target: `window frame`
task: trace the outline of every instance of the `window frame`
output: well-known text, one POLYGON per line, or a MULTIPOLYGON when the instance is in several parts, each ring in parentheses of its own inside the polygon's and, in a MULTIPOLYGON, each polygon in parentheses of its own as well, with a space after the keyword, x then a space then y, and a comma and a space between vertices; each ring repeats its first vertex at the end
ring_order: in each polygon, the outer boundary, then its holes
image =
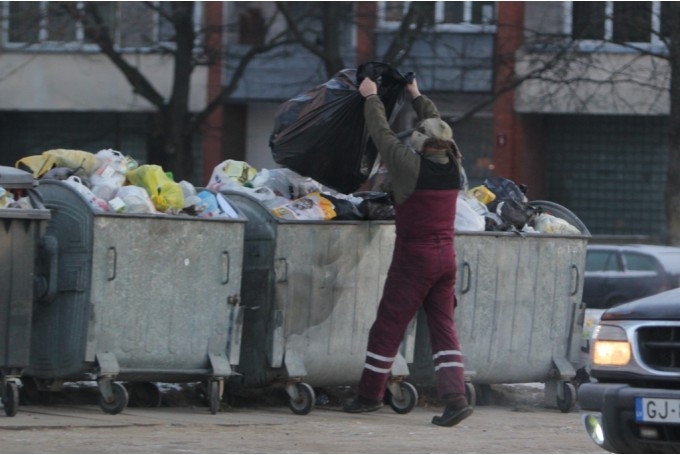
MULTIPOLYGON (((0 2, 1 34, 0 49, 7 50, 35 51, 86 52, 100 52, 98 44, 86 42, 82 21, 76 21, 75 40, 71 41, 49 41, 47 34, 47 13, 49 0, 42 0, 35 3, 40 3, 40 18, 37 42, 9 42, 10 19, 9 15, 10 1, 4 0, 0 2)), ((159 38, 161 30, 160 23, 160 12, 152 11, 152 27, 154 39, 150 45, 144 46, 121 46, 122 38, 121 29, 118 25, 110 33, 116 51, 123 52, 148 53, 157 51, 161 48, 174 48, 175 43, 171 41, 161 41, 159 38)), ((200 29, 204 6, 202 2, 196 2, 193 14, 194 27, 197 33, 200 29)), ((126 2, 115 1, 115 16, 117 24, 120 24, 121 14, 120 6, 126 2)), ((85 1, 76 2, 78 8, 83 9, 85 1)), ((155 1, 154 5, 159 7, 160 1, 155 1)))
POLYGON ((635 49, 639 49, 657 51, 665 47, 659 35, 661 30, 661 23, 660 19, 661 7, 661 1, 655 0, 648 2, 652 4, 651 19, 651 34, 650 41, 646 42, 636 42, 616 43, 612 42, 614 30, 614 7, 615 1, 605 1, 604 28, 604 35, 603 39, 575 39, 573 33, 573 22, 572 18, 573 8, 573 1, 564 2, 563 5, 564 10, 563 33, 577 44, 578 50, 586 52, 590 51, 623 52, 630 52, 635 49))
MULTIPOLYGON (((445 1, 435 1, 435 20, 434 29, 436 32, 487 33, 496 32, 497 2, 494 2, 494 17, 490 23, 486 24, 479 24, 471 23, 473 1, 461 1, 464 5, 463 10, 464 23, 446 23, 442 22, 444 17, 445 1)), ((385 21, 386 1, 377 1, 377 28, 380 30, 397 30, 402 21, 385 21)), ((398 2, 402 4, 402 18, 408 9, 410 1, 398 2)))

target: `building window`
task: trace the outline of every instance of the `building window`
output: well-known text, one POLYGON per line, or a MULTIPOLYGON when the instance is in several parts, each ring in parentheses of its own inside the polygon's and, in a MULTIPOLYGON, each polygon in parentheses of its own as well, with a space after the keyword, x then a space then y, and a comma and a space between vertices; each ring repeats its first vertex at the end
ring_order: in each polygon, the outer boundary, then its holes
POLYGON ((654 1, 640 2, 601 1, 597 2, 571 2, 571 14, 566 16, 571 19, 571 35, 573 39, 582 40, 607 41, 619 44, 635 43, 640 44, 656 44, 660 42, 659 37, 664 31, 662 25, 663 9, 668 6, 663 2, 654 1))
MULTIPOLYGON (((6 1, 1 3, 3 20, 2 31, 2 43, 5 48, 31 49, 60 48, 96 49, 91 40, 86 39, 82 22, 73 18, 58 2, 39 1, 35 2, 24 2, 6 1)), ((116 46, 121 50, 134 50, 154 48, 161 44, 166 46, 171 45, 174 34, 174 27, 167 17, 171 12, 172 2, 156 2, 150 7, 141 2, 112 2, 102 1, 94 3, 116 46)), ((199 1, 194 13, 194 22, 200 25, 201 9, 199 1)), ((73 2, 82 11, 88 2, 73 2)))
MULTIPOLYGON (((438 2, 423 2, 423 8, 426 4, 432 7, 428 9, 429 21, 438 30, 467 31, 478 31, 495 24, 496 17, 495 2, 491 1, 440 1, 438 2)), ((408 11, 411 2, 387 1, 378 3, 379 22, 383 28, 398 27, 408 11)))

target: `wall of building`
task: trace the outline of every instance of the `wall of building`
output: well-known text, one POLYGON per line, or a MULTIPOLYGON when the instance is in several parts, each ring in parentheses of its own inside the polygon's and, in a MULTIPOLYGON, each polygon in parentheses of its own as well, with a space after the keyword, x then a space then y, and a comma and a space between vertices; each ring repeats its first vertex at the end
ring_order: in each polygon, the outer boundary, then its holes
MULTIPOLYGON (((153 110, 152 106, 138 94, 133 93, 130 85, 120 71, 103 54, 85 53, 54 53, 4 52, 0 61, 0 110, 7 111, 17 110, 24 111, 90 111, 141 112, 153 110)), ((173 75, 174 59, 154 54, 147 55, 126 55, 127 61, 139 69, 149 79, 159 92, 166 95, 170 94, 173 75)), ((203 109, 206 102, 207 76, 206 68, 200 67, 193 72, 192 80, 190 109, 195 110, 203 109)))

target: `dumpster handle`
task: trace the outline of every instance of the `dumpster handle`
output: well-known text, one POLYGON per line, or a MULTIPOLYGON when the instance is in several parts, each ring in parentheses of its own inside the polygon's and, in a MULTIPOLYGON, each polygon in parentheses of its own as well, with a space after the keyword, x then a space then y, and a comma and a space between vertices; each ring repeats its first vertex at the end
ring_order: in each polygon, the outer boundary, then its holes
POLYGON ((107 253, 108 270, 109 270, 108 276, 108 280, 111 281, 116 278, 117 260, 117 253, 115 247, 109 247, 107 253))
POLYGON ((229 252, 227 251, 223 251, 222 254, 222 261, 223 277, 221 283, 222 284, 226 284, 229 282, 230 262, 229 252))
POLYGON ((577 294, 578 293, 580 278, 580 273, 578 267, 574 264, 572 264, 571 267, 574 272, 575 272, 575 276, 574 287, 571 293, 572 296, 577 294))
POLYGON ((39 298, 39 302, 42 304, 47 304, 53 301, 57 293, 58 258, 58 240, 53 235, 46 235, 40 239, 39 246, 42 251, 47 258, 48 265, 47 276, 47 290, 39 298))
POLYGON ((464 261, 463 265, 463 269, 464 283, 465 283, 463 288, 460 293, 466 293, 470 290, 471 286, 471 271, 470 264, 466 261, 464 261))

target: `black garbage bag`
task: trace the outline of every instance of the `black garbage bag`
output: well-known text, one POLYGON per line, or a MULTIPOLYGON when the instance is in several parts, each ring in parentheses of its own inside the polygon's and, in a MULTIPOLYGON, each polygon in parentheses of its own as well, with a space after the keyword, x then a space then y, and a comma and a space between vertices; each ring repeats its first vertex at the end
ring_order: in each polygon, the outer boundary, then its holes
POLYGON ((328 194, 323 193, 323 197, 329 200, 333 204, 336 215, 332 220, 362 220, 363 216, 358 207, 352 202, 348 200, 337 198, 328 194))
POLYGON ((365 131, 363 109, 363 98, 357 88, 366 76, 378 83, 378 95, 384 103, 389 123, 393 121, 403 104, 404 88, 408 81, 407 77, 389 65, 377 62, 369 62, 356 69, 345 69, 336 74, 331 80, 287 101, 280 106, 275 116, 275 124, 269 142, 273 158, 275 162, 304 176, 309 177, 341 193, 352 194, 369 176, 377 156, 377 150, 365 131))
POLYGON ((360 212, 362 213, 365 220, 394 220, 396 214, 392 198, 390 194, 382 192, 367 191, 354 193, 354 196, 363 199, 358 206, 360 212))
MULTIPOLYGON (((508 223, 510 228, 522 229, 525 225, 530 223, 538 213, 537 208, 530 205, 526 196, 526 186, 517 184, 511 180, 501 177, 492 177, 484 180, 484 185, 496 196, 495 199, 487 204, 489 211, 498 215, 503 220, 508 223)), ((487 221, 487 230, 503 230, 501 226, 494 229, 489 229, 488 219, 487 221)))

